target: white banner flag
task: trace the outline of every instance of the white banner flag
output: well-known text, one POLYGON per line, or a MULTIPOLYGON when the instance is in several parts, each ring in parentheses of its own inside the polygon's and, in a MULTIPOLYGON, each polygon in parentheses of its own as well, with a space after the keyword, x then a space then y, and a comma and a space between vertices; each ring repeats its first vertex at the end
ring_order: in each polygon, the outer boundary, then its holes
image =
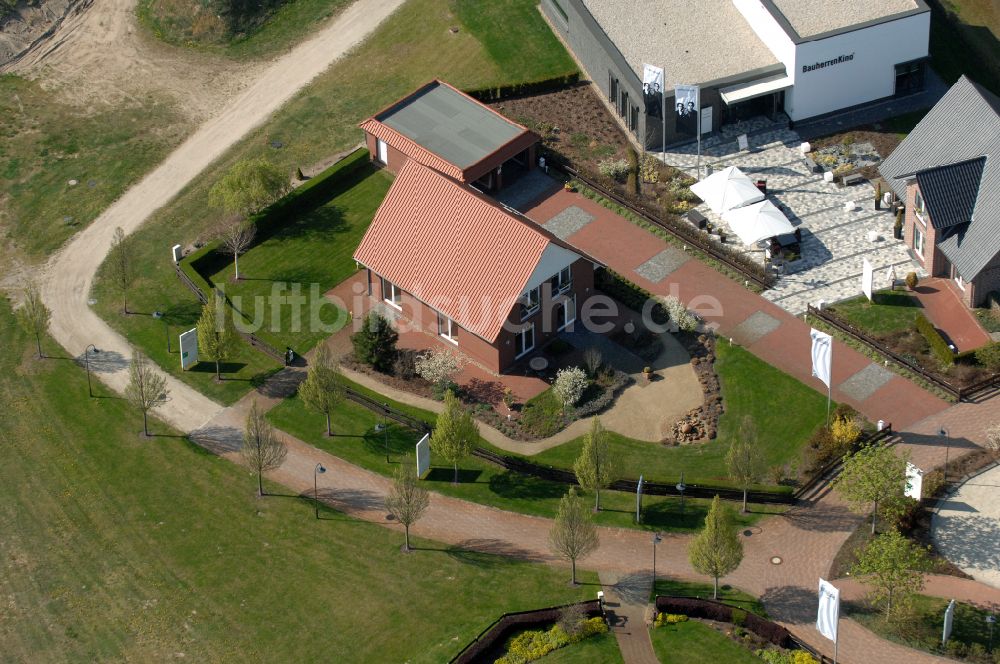
POLYGON ((819 579, 819 599, 816 629, 825 637, 837 643, 839 615, 839 590, 827 581, 819 579))
POLYGON ((832 336, 815 329, 811 329, 812 351, 811 349, 812 361, 812 375, 818 378, 829 388, 832 383, 832 336))
POLYGON ((923 471, 911 463, 907 462, 906 467, 906 485, 904 495, 919 501, 922 496, 922 483, 923 471))
POLYGON ((952 598, 947 607, 945 612, 942 639, 942 645, 945 645, 949 639, 952 631, 955 607, 955 600, 952 598))
POLYGON ((676 119, 675 130, 680 134, 693 136, 697 134, 698 117, 700 106, 700 90, 698 86, 692 85, 674 85, 676 119))
POLYGON ((653 65, 643 64, 643 88, 645 108, 646 114, 651 117, 662 118, 664 94, 664 70, 653 65))
POLYGON ((873 267, 868 259, 864 257, 863 262, 862 287, 862 292, 866 295, 870 302, 873 301, 873 267))

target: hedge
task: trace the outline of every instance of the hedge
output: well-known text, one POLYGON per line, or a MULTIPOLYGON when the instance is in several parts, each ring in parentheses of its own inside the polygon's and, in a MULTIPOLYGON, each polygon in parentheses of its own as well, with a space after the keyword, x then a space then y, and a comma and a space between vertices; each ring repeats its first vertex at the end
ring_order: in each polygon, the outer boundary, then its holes
POLYGON ((949 346, 947 342, 941 335, 931 322, 922 314, 918 314, 915 320, 915 325, 917 330, 928 342, 933 353, 945 366, 949 366, 953 364, 955 360, 955 354, 949 346))
POLYGON ((794 643, 790 632, 780 625, 755 614, 714 601, 694 598, 663 596, 657 596, 655 602, 657 612, 680 614, 721 622, 732 623, 735 615, 742 620, 743 627, 773 644, 782 648, 793 647, 794 643))
POLYGON ((569 74, 533 81, 510 84, 496 87, 480 88, 464 91, 470 96, 484 103, 494 102, 513 97, 533 95, 556 91, 577 84, 580 80, 580 72, 574 72, 569 74))
POLYGON ((640 313, 648 300, 656 301, 651 310, 651 315, 654 322, 659 325, 665 325, 670 319, 666 309, 651 293, 607 267, 600 267, 595 274, 595 286, 635 311, 640 313))

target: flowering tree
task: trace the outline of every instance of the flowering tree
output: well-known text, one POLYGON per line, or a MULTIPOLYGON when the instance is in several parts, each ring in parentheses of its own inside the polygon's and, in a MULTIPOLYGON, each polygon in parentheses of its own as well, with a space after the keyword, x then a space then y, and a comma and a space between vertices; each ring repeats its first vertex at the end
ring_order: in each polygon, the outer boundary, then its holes
POLYGON ((552 388, 555 393, 566 408, 575 405, 582 397, 584 392, 589 384, 589 380, 585 371, 577 366, 559 370, 552 388))
POLYGON ((434 385, 442 385, 450 381, 455 374, 460 370, 462 362, 460 357, 451 350, 439 350, 425 353, 417 357, 414 362, 415 370, 418 375, 434 385))

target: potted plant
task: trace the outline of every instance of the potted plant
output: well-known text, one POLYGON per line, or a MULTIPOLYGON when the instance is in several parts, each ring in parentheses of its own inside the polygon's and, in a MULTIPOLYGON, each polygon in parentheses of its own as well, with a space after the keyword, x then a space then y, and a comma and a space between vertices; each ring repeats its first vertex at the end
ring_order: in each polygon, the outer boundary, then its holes
POLYGON ((720 229, 719 232, 719 238, 720 242, 725 243, 727 237, 725 231, 724 231, 720 229))
POLYGON ((643 376, 647 382, 651 381, 652 377, 652 370, 650 366, 645 366, 643 369, 643 376))
POLYGON ((893 235, 896 240, 901 240, 903 236, 903 209, 899 208, 896 212, 896 217, 893 230, 893 235))
POLYGON ((912 271, 907 273, 905 278, 905 282, 907 286, 911 291, 915 289, 918 283, 918 275, 912 271))
POLYGON ((571 182, 568 182, 564 183, 564 189, 569 192, 575 192, 576 190, 575 185, 571 182))

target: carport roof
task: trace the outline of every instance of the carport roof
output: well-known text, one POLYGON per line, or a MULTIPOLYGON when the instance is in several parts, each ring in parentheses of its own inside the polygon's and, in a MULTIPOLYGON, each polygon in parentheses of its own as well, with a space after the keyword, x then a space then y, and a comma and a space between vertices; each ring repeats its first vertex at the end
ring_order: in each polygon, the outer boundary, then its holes
POLYGON ((399 133, 419 146, 462 170, 474 165, 528 132, 526 128, 513 122, 442 81, 435 80, 375 115, 373 119, 399 133))

